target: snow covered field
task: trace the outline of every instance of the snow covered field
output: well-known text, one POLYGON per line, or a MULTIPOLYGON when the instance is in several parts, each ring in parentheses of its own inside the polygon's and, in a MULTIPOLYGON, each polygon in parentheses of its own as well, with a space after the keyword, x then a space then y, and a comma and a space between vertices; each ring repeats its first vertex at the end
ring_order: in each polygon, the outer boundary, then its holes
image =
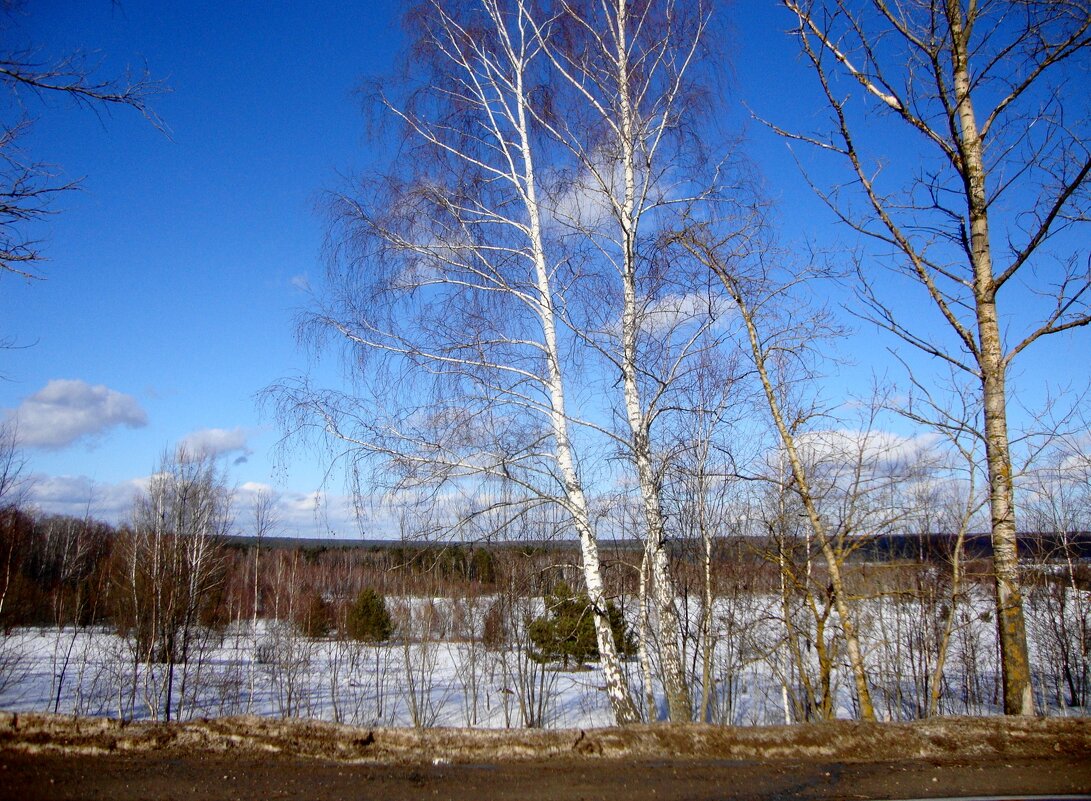
MULTIPOLYGON (((531 722, 556 727, 605 725, 611 722, 606 698, 597 685, 598 671, 550 671, 514 652, 488 652, 478 644, 451 642, 401 642, 379 645, 300 637, 286 626, 262 623, 255 632, 248 625, 230 628, 218 642, 204 644, 199 662, 174 668, 174 717, 180 700, 183 718, 244 714, 313 718, 363 725, 519 727, 531 722)), ((128 640, 107 629, 22 629, 0 640, 7 677, 0 692, 0 708, 12 711, 48 711, 141 719, 163 717, 167 665, 134 664, 128 640)))
MULTIPOLYGON (((185 665, 144 664, 134 660, 132 642, 109 628, 18 629, 0 639, 0 709, 148 719, 166 719, 168 688, 171 699, 170 719, 246 714, 321 719, 360 725, 511 727, 590 727, 610 724, 611 716, 598 669, 561 670, 536 664, 518 636, 501 648, 486 648, 479 638, 457 637, 453 626, 440 626, 436 638, 408 635, 380 645, 304 637, 286 623, 242 621, 219 632, 203 630, 185 665)), ((718 602, 712 672, 715 683, 709 719, 736 725, 778 724, 798 719, 788 698, 802 685, 798 669, 791 659, 776 597, 742 596, 718 602)), ((858 606, 878 715, 887 719, 917 718, 931 675, 927 638, 932 628, 917 604, 886 601, 858 606)), ((943 714, 996 714, 999 710, 995 643, 987 598, 978 598, 967 604, 951 643, 939 712, 943 714)), ((1031 643, 1036 662, 1038 707, 1051 714, 1085 714, 1088 709, 1066 707, 1057 666, 1051 663, 1047 621, 1031 613, 1031 643)), ((851 682, 829 620, 827 635, 836 662, 830 678, 835 717, 854 717, 851 682)), ((813 631, 803 626, 798 641, 813 683, 820 680, 814 657, 813 631)), ((447 600, 395 600, 413 611, 410 621, 424 608, 451 611, 447 600)), ((634 659, 626 663, 635 695, 646 706, 639 663, 634 659)), ((690 643, 687 657, 696 678, 701 674, 700 647, 690 643)))

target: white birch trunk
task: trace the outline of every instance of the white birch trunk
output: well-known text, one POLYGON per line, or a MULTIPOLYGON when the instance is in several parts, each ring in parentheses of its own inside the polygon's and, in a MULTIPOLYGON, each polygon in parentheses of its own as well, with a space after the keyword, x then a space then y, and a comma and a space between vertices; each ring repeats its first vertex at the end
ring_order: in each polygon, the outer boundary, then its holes
POLYGON ((541 226, 541 210, 538 202, 534 163, 527 121, 527 98, 524 90, 522 64, 517 61, 516 80, 517 117, 523 166, 523 190, 529 221, 529 231, 538 299, 538 315, 541 323, 547 366, 545 382, 550 397, 549 420, 554 439, 555 458, 562 478, 567 505, 580 540, 582 572, 594 619, 599 657, 607 692, 617 723, 621 725, 639 722, 640 718, 622 669, 609 620, 596 535, 591 524, 587 501, 576 467, 569 430, 552 287, 546 261, 541 226))
POLYGON ((630 82, 628 55, 628 21, 626 0, 618 0, 616 40, 620 110, 619 143, 621 147, 624 178, 624 192, 620 217, 623 291, 621 372, 623 377, 626 417, 630 429, 632 456, 637 473, 644 510, 646 547, 651 557, 652 585, 659 627, 659 642, 669 714, 672 721, 689 721, 692 717, 692 706, 680 648, 681 633, 674 586, 665 545, 665 531, 659 487, 653 466, 648 416, 641 402, 637 370, 637 342, 639 331, 638 301, 636 286, 637 257, 636 244, 639 222, 637 199, 634 136, 634 110, 629 92, 630 82))

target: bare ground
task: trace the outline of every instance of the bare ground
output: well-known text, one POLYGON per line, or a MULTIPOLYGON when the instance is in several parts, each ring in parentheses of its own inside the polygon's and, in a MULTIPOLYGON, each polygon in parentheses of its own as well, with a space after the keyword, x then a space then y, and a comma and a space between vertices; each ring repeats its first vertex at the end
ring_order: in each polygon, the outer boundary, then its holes
POLYGON ((0 799, 216 799, 259 798, 360 799, 607 799, 839 799, 1031 794, 1046 795, 1091 794, 1091 719, 941 719, 908 724, 867 724, 845 721, 789 727, 727 728, 698 725, 656 725, 617 729, 534 731, 360 729, 315 722, 230 718, 171 725, 0 713, 0 799))

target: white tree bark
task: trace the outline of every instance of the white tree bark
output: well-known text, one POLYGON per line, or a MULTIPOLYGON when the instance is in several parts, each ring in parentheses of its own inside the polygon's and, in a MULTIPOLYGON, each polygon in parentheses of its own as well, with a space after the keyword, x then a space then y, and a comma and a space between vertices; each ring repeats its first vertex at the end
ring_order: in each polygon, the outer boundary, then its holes
POLYGON ((699 337, 693 337, 665 370, 654 398, 642 398, 641 373, 639 339, 648 335, 647 299, 637 289, 641 273, 649 269, 638 252, 641 222, 667 155, 659 155, 663 140, 684 115, 680 100, 688 66, 703 30, 703 8, 693 12, 698 22, 693 30, 684 30, 670 18, 677 10, 671 1, 631 10, 628 0, 612 0, 593 6, 565 3, 561 7, 586 49, 563 39, 557 43, 540 31, 542 45, 571 94, 608 133, 608 144, 595 141, 593 131, 547 122, 555 136, 570 150, 584 174, 584 184, 608 213, 614 230, 603 237, 597 221, 572 220, 573 229, 592 242, 605 239, 604 260, 611 263, 620 289, 616 351, 604 344, 610 366, 620 370, 622 395, 620 405, 627 429, 624 445, 636 474, 645 524, 644 537, 651 573, 651 595, 655 602, 658 642, 670 720, 683 721, 692 719, 692 702, 681 651, 681 632, 675 584, 671 573, 660 485, 652 439, 657 403, 676 377, 672 375, 699 337), (636 56, 645 63, 635 69, 630 60, 636 56))
POLYGON ((500 484, 519 488, 522 504, 553 503, 565 510, 580 541, 583 575, 592 608, 605 685, 618 723, 634 723, 638 717, 610 629, 597 540, 582 479, 567 398, 567 347, 558 326, 556 266, 547 241, 538 167, 541 137, 536 134, 532 92, 541 77, 540 50, 527 3, 520 0, 475 0, 463 3, 433 0, 421 17, 420 45, 430 52, 425 99, 418 93, 402 102, 381 100, 432 162, 405 164, 391 193, 341 200, 351 227, 344 234, 349 244, 361 234, 388 258, 390 274, 382 274, 368 252, 361 271, 346 270, 344 299, 315 321, 351 343, 362 358, 356 375, 373 381, 383 415, 364 409, 357 398, 317 394, 305 386, 280 398, 292 415, 304 409, 311 425, 375 462, 396 478, 395 491, 448 486, 461 489, 476 481, 483 495, 500 484), (413 396, 390 399, 388 365, 408 384, 436 392, 433 404, 413 396), (389 358, 369 373, 369 360, 389 358))

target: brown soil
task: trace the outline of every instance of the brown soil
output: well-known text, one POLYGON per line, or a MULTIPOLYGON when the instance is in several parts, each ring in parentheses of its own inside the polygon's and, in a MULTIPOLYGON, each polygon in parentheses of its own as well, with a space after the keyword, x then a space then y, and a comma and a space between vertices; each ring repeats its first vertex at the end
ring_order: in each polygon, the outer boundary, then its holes
POLYGON ((865 724, 844 721, 795 727, 743 728, 660 725, 617 729, 515 732, 453 730, 360 729, 310 722, 236 718, 169 725, 35 715, 0 714, 0 799, 224 799, 279 798, 336 799, 580 799, 783 799, 916 798, 959 795, 1066 795, 1091 793, 1091 719, 942 719, 909 724, 865 724))

